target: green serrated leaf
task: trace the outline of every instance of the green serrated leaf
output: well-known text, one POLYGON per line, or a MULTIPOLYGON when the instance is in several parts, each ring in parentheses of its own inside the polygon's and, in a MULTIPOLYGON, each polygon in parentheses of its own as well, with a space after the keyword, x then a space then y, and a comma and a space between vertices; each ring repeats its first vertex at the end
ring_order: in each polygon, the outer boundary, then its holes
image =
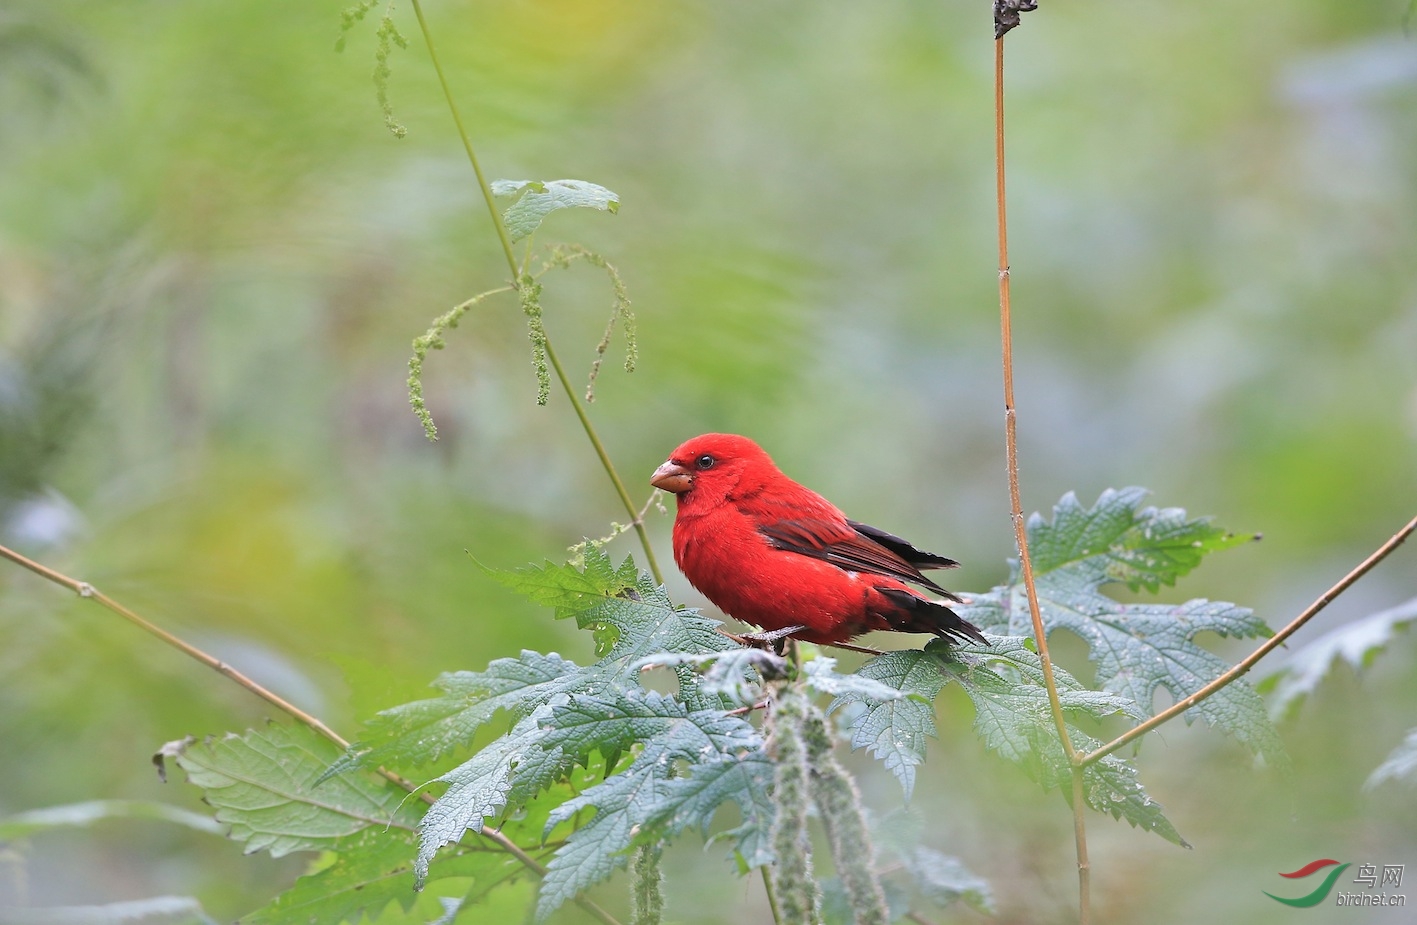
MULTIPOLYGON (((356 922, 363 916, 373 920, 392 903, 407 912, 417 900, 411 863, 414 852, 413 834, 379 832, 357 838, 357 844, 344 846, 331 866, 303 877, 267 905, 241 918, 240 925, 309 925, 313 922, 329 923, 356 922)), ((467 890, 462 881, 471 878, 478 886, 490 881, 501 882, 526 871, 516 859, 502 852, 479 851, 441 856, 430 873, 430 882, 454 878, 459 896, 467 890)))
POLYGON ((693 823, 706 828, 716 807, 728 799, 739 799, 745 813, 764 804, 762 799, 728 786, 724 782, 754 780, 743 776, 701 780, 695 785, 675 788, 676 762, 685 761, 696 767, 735 762, 761 748, 761 739, 749 723, 716 710, 691 711, 680 701, 652 692, 623 691, 618 696, 578 697, 554 707, 541 747, 584 757, 607 741, 622 749, 639 740, 642 748, 629 767, 553 810, 548 820, 546 832, 585 809, 594 808, 595 816, 575 830, 552 858, 541 887, 536 913, 539 922, 582 891, 604 879, 628 861, 627 851, 654 823, 680 829, 693 823))
POLYGON ((751 869, 771 863, 773 858, 769 840, 775 805, 771 798, 775 766, 760 747, 740 754, 733 760, 694 764, 687 778, 677 777, 666 782, 660 807, 651 814, 647 827, 669 838, 694 825, 705 835, 717 809, 730 801, 738 805, 743 821, 737 826, 713 836, 709 841, 728 841, 733 847, 734 856, 751 869))
MULTIPOLYGON (((640 666, 655 652, 702 654, 720 651, 725 638, 714 629, 719 624, 690 610, 675 607, 662 588, 645 575, 634 576, 632 559, 615 569, 602 551, 588 548, 584 571, 558 565, 521 573, 500 573, 515 584, 532 575, 520 588, 558 607, 569 606, 582 628, 607 627, 615 638, 604 658, 590 666, 570 671, 535 686, 536 706, 503 735, 462 764, 435 779, 450 785, 424 816, 414 873, 421 878, 440 847, 458 839, 466 829, 479 830, 486 817, 523 805, 555 781, 564 778, 585 755, 548 743, 546 727, 556 708, 565 708, 572 698, 619 697, 639 689, 640 666), (578 595, 570 605, 562 591, 578 595), (606 596, 614 588, 619 596, 606 596)), ((698 697, 692 672, 684 665, 685 702, 692 707, 720 705, 698 697)), ((608 738, 598 750, 613 768, 620 750, 637 740, 608 738)))
POLYGON ((217 821, 230 826, 231 838, 244 842, 247 853, 265 850, 277 858, 293 851, 336 849, 342 840, 371 826, 413 831, 418 815, 411 807, 401 806, 407 792, 387 781, 367 774, 351 774, 316 785, 325 768, 341 754, 334 744, 304 727, 271 724, 260 730, 199 742, 186 743, 173 751, 177 763, 185 770, 190 781, 203 789, 206 801, 215 809, 217 821))
POLYGON ((484 747, 474 757, 436 779, 451 785, 426 812, 419 826, 420 842, 414 865, 416 883, 423 884, 438 849, 459 839, 466 830, 481 831, 486 817, 496 815, 506 805, 514 787, 513 776, 525 771, 532 775, 519 789, 522 803, 536 794, 532 784, 546 785, 570 772, 572 762, 557 752, 547 752, 537 747, 543 736, 540 724, 551 716, 554 705, 565 702, 567 695, 559 694, 514 725, 511 731, 484 747))
POLYGON ((885 653, 866 662, 857 672, 857 676, 904 695, 896 699, 877 700, 853 691, 844 692, 829 708, 829 712, 846 703, 865 702, 868 708, 852 722, 852 749, 868 748, 897 777, 909 802, 912 795, 916 766, 924 761, 926 739, 937 735, 934 717, 934 700, 948 679, 941 666, 941 659, 932 651, 907 650, 885 653))
POLYGON ((632 558, 627 557, 618 568, 613 567, 607 554, 593 546, 586 550, 583 568, 548 561, 543 565, 511 571, 483 567, 486 572, 498 582, 537 603, 555 608, 556 619, 577 617, 586 610, 596 607, 606 598, 634 592, 638 585, 636 569, 632 558))
POLYGON ((332 776, 355 766, 373 767, 383 765, 417 767, 433 762, 449 751, 469 745, 477 731, 501 709, 519 719, 560 691, 576 685, 575 674, 581 670, 576 664, 554 653, 544 655, 524 649, 519 657, 493 660, 483 672, 462 671, 442 674, 433 684, 445 693, 441 697, 418 701, 382 711, 366 724, 362 737, 325 775, 332 776))
MULTIPOLYGON (((895 692, 898 699, 878 700, 853 692, 842 693, 830 707, 832 711, 849 702, 866 702, 868 708, 852 721, 852 748, 866 748, 898 777, 908 802, 912 795, 916 766, 924 761, 927 739, 936 735, 933 703, 943 685, 961 672, 969 672, 980 690, 995 689, 1020 702, 1010 704, 1010 709, 1021 709, 1025 700, 1031 710, 1048 710, 1046 690, 1042 686, 1041 662, 1022 637, 991 637, 989 646, 951 644, 935 640, 924 649, 888 652, 865 663, 855 676, 895 692), (986 667, 986 663, 1001 664, 1029 683, 1009 682, 986 667)), ((1131 700, 1113 693, 1087 690, 1063 669, 1054 668, 1064 708, 1100 717, 1118 712, 1140 719, 1140 712, 1131 700)), ((976 703, 976 726, 992 747, 1003 749, 1018 732, 1009 725, 992 721, 993 702, 976 703)), ((1013 740, 1009 754, 1022 761, 1028 744, 1013 740)))
POLYGON ((1029 545, 1036 573, 1074 566, 1101 573, 1107 581, 1121 582, 1136 590, 1143 587, 1155 593, 1161 584, 1170 585, 1197 566, 1206 554, 1255 540, 1255 534, 1233 534, 1211 524, 1208 518, 1188 519, 1182 508, 1139 507, 1148 491, 1138 486, 1120 490, 1106 489, 1093 508, 1085 510, 1071 491, 1055 506, 1053 522, 1048 523, 1035 513, 1028 523, 1029 545))
POLYGON ((491 182, 493 194, 500 197, 516 196, 515 200, 503 213, 504 222, 512 240, 516 241, 531 235, 551 212, 566 208, 589 208, 612 213, 618 212, 620 201, 618 195, 602 186, 582 180, 566 179, 546 181, 512 180, 499 179, 491 182))
POLYGON ((582 628, 609 627, 616 634, 604 661, 630 664, 660 652, 703 654, 721 651, 724 638, 716 629, 720 622, 703 616, 694 610, 676 607, 663 589, 643 576, 634 593, 623 597, 603 598, 590 607, 576 614, 577 623, 582 628))
MULTIPOLYGON (((1070 800, 1072 767, 1058 738, 1045 687, 1041 686, 1041 662, 1020 637, 1006 638, 990 637, 991 645, 936 646, 923 654, 940 656, 941 669, 962 686, 976 709, 975 729, 987 746, 1019 765, 1046 790, 1060 787, 1070 800), (988 665, 991 660, 1016 677, 1008 677, 988 665)), ((1089 806, 1157 834, 1178 845, 1189 847, 1162 813, 1162 806, 1149 798, 1137 779, 1135 768, 1114 754, 1085 767, 1083 775, 1085 798, 1089 806)), ((1086 690, 1069 674, 1055 667, 1055 677, 1064 709, 1098 718, 1119 713, 1137 717, 1136 704, 1115 694, 1086 690)), ((1069 724, 1068 733, 1074 748, 1087 753, 1101 744, 1069 724)))
MULTIPOLYGON (((1147 795, 1139 780, 1135 767, 1119 756, 1111 754, 1087 766, 1083 774, 1085 800, 1094 810, 1111 814, 1115 819, 1124 819, 1133 826, 1158 835, 1168 841, 1185 848, 1191 847, 1164 815, 1162 806, 1147 795)), ((1085 751, 1096 750, 1102 743, 1069 726, 1069 736, 1075 748, 1085 751)), ((1056 734, 1051 730, 1044 730, 1040 734, 1056 744, 1056 734)), ((1059 745, 1055 756, 1066 768, 1066 760, 1059 745)), ((1064 789, 1064 795, 1071 797, 1070 789, 1064 789)))
POLYGON ((818 656, 803 664, 803 680, 808 688, 817 693, 840 698, 849 695, 855 700, 871 703, 897 700, 907 696, 905 692, 861 674, 841 675, 834 670, 838 660, 828 657, 818 656))
POLYGON ((692 683, 692 692, 686 686, 681 675, 681 699, 692 701, 692 693, 705 697, 722 697, 722 706, 727 709, 754 704, 762 698, 761 674, 765 671, 779 676, 786 672, 786 660, 766 650, 747 647, 738 647, 709 653, 657 653, 637 659, 631 663, 631 669, 643 669, 655 667, 705 669, 692 683))
MULTIPOLYGON (((263 908, 243 918, 240 925, 308 925, 318 923, 357 922, 361 915, 373 920, 393 902, 407 912, 417 898, 414 875, 415 836, 411 833, 368 830, 341 845, 339 854, 330 866, 299 879, 294 886, 263 908)), ((443 853, 431 862, 424 893, 457 900, 464 908, 501 886, 531 873, 520 861, 487 842, 469 839, 465 845, 443 853)), ((500 833, 523 845, 533 857, 548 852, 534 848, 549 810, 573 794, 571 786, 561 783, 516 818, 503 824, 500 833)))
POLYGON ((1306 696, 1311 695, 1333 666, 1341 662, 1347 663, 1356 673, 1364 670, 1392 641, 1398 632, 1417 622, 1417 597, 1395 607, 1343 625, 1326 633, 1294 652, 1278 670, 1261 681, 1258 687, 1263 692, 1272 692, 1270 712, 1277 720, 1298 707, 1306 696))
MULTIPOLYGON (((1188 520, 1181 509, 1140 508, 1143 488, 1105 491, 1092 509, 1083 509, 1071 493, 1058 502, 1052 524, 1034 514, 1028 526, 1042 618, 1049 634, 1063 628, 1080 636, 1088 645, 1101 687, 1137 702, 1149 715, 1157 688, 1165 688, 1177 701, 1190 695, 1226 671, 1229 664, 1194 642, 1205 631, 1233 637, 1270 636, 1270 629, 1248 609, 1233 604, 1196 599, 1177 605, 1117 602, 1100 591, 1109 582, 1154 589, 1191 570, 1206 553, 1245 541, 1248 537, 1234 537, 1202 520, 1188 520)), ((1258 695, 1245 681, 1236 681, 1184 714, 1189 723, 1198 717, 1231 734, 1276 766, 1287 766, 1287 755, 1258 695)), ((986 629, 1014 635, 1031 635, 1031 620, 1024 590, 1016 574, 1009 584, 978 595, 956 608, 962 617, 986 629)))

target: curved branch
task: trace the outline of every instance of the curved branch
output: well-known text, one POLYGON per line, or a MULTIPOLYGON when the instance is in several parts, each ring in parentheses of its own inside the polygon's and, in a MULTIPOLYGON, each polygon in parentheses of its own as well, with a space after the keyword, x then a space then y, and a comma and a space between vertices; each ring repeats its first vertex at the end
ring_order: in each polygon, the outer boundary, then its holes
MULTIPOLYGON (((109 597, 90 584, 67 576, 6 547, 0 545, 0 558, 7 559, 44 578, 102 606, 164 642, 205 665, 274 706, 343 749, 347 749, 350 743, 317 717, 299 708, 230 665, 146 619, 119 602, 109 597)), ((544 876, 547 869, 511 839, 495 828, 485 826, 479 834, 510 854, 539 877, 544 876)), ((576 903, 604 925, 621 925, 614 917, 591 901, 577 898, 576 903)), ((381 767, 375 771, 394 784, 412 793, 418 789, 414 784, 396 773, 381 767)), ((435 798, 422 792, 419 797, 430 804, 435 798)))
POLYGON ((1416 516, 1387 541, 1318 598, 1281 630, 1276 633, 1238 664, 1199 690, 1081 758, 1078 766, 1086 766, 1106 756, 1122 746, 1190 709, 1247 673, 1259 660, 1282 644, 1295 632, 1403 543, 1417 528, 1416 516))

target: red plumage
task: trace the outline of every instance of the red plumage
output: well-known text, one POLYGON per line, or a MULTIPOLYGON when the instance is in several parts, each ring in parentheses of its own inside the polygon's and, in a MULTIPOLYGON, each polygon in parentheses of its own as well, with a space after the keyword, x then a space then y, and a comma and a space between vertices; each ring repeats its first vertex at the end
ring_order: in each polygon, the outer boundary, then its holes
POLYGON ((960 599, 926 577, 921 570, 956 567, 955 561, 919 550, 899 537, 850 519, 822 496, 787 477, 755 442, 735 434, 706 434, 684 442, 654 474, 651 484, 676 494, 678 509, 673 532, 674 559, 690 583, 728 615, 771 632, 801 626, 789 636, 816 643, 839 643, 873 630, 931 633, 947 638, 985 640, 977 628, 956 614, 945 604, 909 587, 914 583, 956 603, 960 599))

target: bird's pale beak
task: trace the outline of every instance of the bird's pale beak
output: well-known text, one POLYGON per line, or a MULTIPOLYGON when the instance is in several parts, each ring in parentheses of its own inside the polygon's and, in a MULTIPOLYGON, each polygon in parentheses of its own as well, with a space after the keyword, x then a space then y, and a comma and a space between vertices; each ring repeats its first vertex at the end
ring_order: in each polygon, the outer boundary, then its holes
POLYGON ((693 473, 671 460, 664 463, 656 469, 650 480, 650 484, 655 487, 676 494, 686 492, 691 488, 694 478, 693 473))

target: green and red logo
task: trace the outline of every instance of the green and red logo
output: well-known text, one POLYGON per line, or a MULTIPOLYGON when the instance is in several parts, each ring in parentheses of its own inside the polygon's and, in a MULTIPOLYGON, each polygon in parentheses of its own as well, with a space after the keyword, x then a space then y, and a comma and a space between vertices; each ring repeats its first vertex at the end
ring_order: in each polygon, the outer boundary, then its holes
POLYGON ((1291 906, 1303 908, 1315 906, 1322 902, 1328 897, 1340 875, 1350 864, 1331 859, 1317 859, 1292 872, 1279 874, 1280 876, 1291 879, 1305 878, 1327 867, 1335 867, 1326 876, 1321 884, 1310 893, 1304 896, 1292 898, 1283 897, 1264 891, 1266 895, 1278 902, 1291 906))

